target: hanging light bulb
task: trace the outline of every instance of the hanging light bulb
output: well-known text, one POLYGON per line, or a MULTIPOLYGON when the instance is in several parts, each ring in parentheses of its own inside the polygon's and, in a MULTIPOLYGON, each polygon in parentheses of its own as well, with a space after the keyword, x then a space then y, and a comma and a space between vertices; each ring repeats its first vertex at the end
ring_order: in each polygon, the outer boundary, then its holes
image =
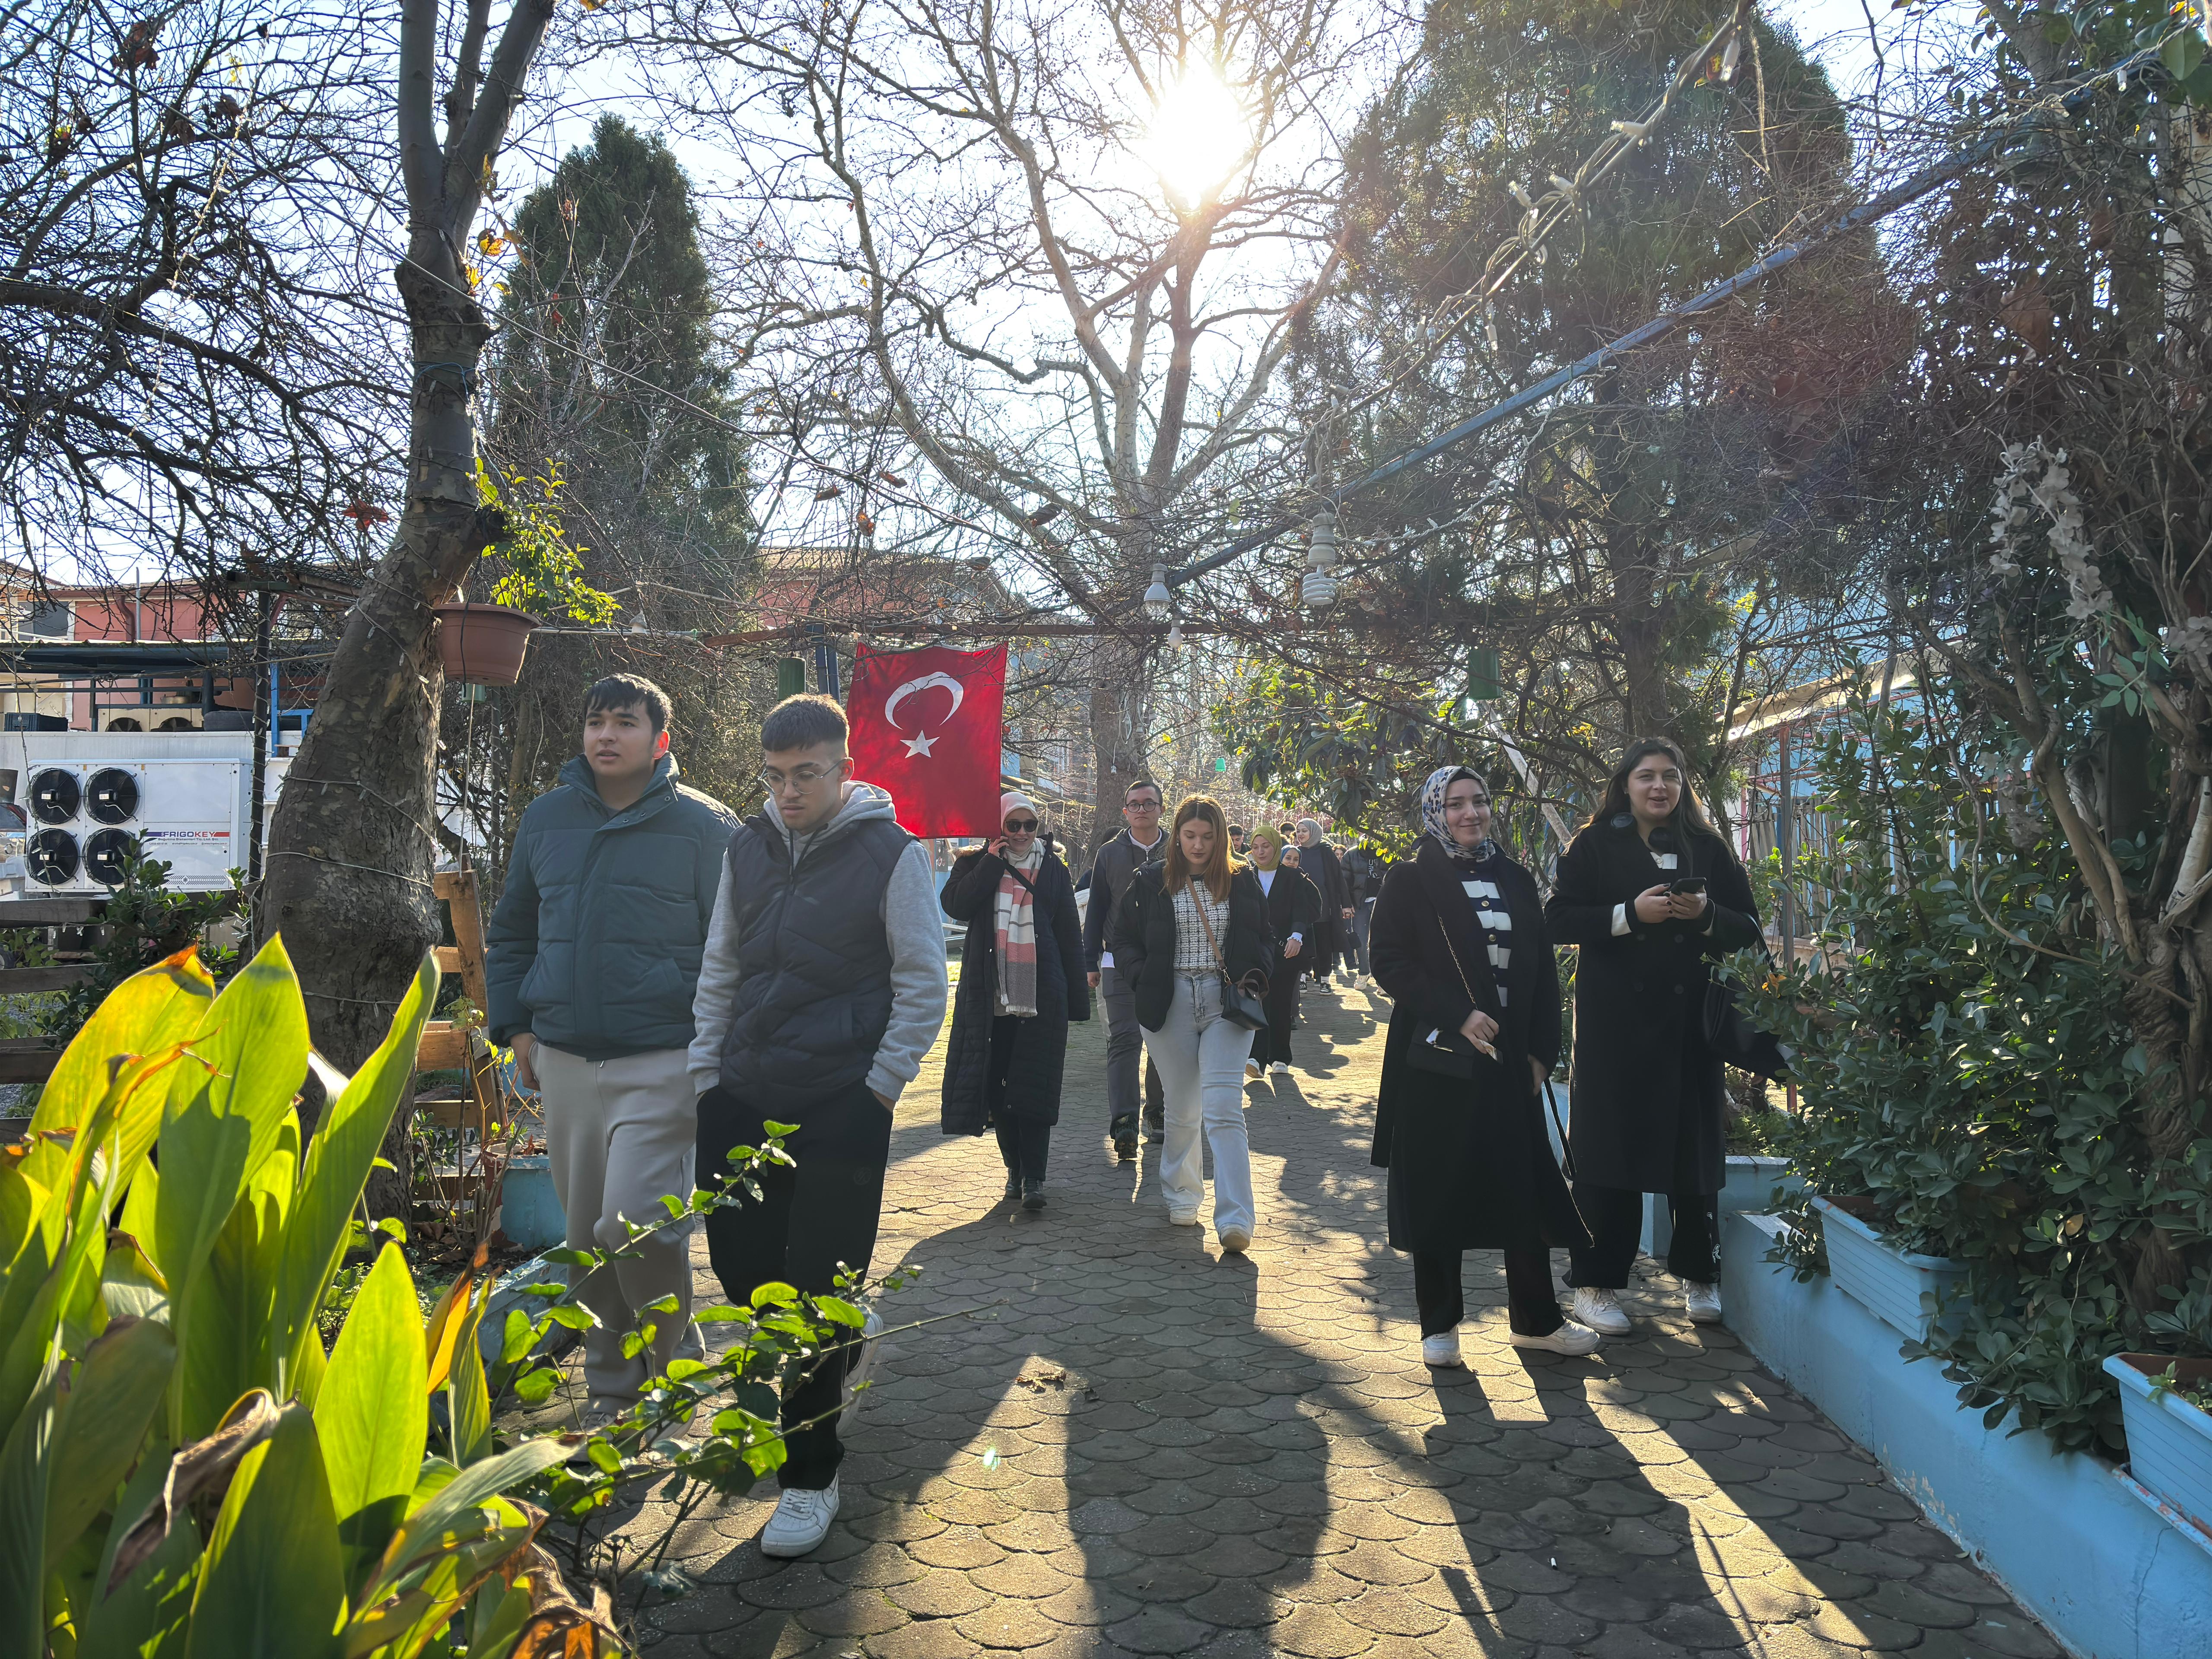
POLYGON ((1309 570, 1302 583, 1302 596, 1305 604, 1316 611, 1326 611, 1336 599, 1340 583, 1331 573, 1336 561, 1335 517, 1332 510, 1325 509, 1313 520, 1307 556, 1309 570))
POLYGON ((1166 581, 1166 567, 1163 564, 1155 564, 1152 569, 1152 581, 1142 595, 1142 606, 1148 617, 1155 622, 1166 620, 1170 615, 1171 598, 1166 581))
POLYGON ((1172 648, 1182 648, 1185 643, 1185 638, 1178 623, 1170 626, 1165 639, 1166 645, 1172 648))

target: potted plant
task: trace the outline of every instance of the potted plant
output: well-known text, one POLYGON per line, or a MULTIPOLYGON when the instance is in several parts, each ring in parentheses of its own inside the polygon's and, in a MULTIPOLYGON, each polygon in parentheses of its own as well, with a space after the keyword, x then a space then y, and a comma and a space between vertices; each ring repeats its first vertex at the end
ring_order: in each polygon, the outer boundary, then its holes
POLYGON ((2135 1480, 2201 1528, 2212 1532, 2212 1360, 2130 1352, 2108 1356, 2102 1368, 2119 1384, 2131 1474, 2135 1480))
POLYGON ((1948 1306, 1966 1270, 1962 1262, 1902 1249, 1871 1225, 1876 1209, 1869 1197, 1815 1197, 1811 1202, 1822 1220, 1822 1231, 1831 1273, 1837 1286, 1899 1333, 1923 1344, 1945 1323, 1948 1306))
POLYGON ((541 625, 541 619, 528 611, 498 605, 462 602, 436 607, 439 648, 447 679, 465 684, 511 684, 518 683, 530 633, 541 625))

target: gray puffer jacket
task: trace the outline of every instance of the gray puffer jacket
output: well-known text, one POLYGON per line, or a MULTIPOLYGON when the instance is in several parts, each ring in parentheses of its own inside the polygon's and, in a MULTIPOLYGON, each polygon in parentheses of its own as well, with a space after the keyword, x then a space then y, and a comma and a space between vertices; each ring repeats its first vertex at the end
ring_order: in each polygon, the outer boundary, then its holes
POLYGON ((601 801, 587 761, 579 755, 562 767, 560 786, 530 805, 520 822, 503 894, 486 931, 489 1035, 501 1043, 524 1031, 556 1048, 592 1060, 688 1047, 695 1034, 691 1007, 734 816, 720 801, 679 785, 674 757, 663 757, 643 797, 618 813, 601 801))

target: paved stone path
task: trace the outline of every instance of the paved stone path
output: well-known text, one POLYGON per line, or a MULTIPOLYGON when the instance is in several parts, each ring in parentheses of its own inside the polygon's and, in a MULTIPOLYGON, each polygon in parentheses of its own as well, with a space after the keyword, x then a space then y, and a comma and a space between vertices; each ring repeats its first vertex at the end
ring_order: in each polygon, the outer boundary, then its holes
POLYGON ((884 1310, 894 1322, 971 1309, 974 1314, 894 1335, 847 1445, 842 1516, 819 1553, 797 1564, 767 1560, 752 1542, 775 1503, 773 1482, 686 1525, 673 1555, 697 1587, 644 1615, 657 1655, 921 1659, 1004 1652, 1061 1659, 1152 1655, 1638 1659, 1710 1652, 1795 1659, 1866 1652, 1955 1659, 2055 1659, 2060 1650, 1836 1429, 1763 1369, 1725 1328, 1690 1327, 1662 1273, 1631 1293, 1637 1330, 1587 1360, 1522 1354, 1507 1345, 1502 1269, 1494 1254, 1468 1256, 1468 1370, 1431 1374, 1419 1362, 1409 1263, 1383 1244, 1382 1181, 1366 1158, 1385 1003, 1350 990, 1311 994, 1292 1077, 1247 1090, 1261 1227, 1249 1259, 1220 1256, 1210 1231, 1168 1226, 1150 1165, 1119 1166, 1103 1146, 1103 1027, 1075 1027, 1047 1211, 1035 1217, 997 1201, 1004 1177, 994 1143, 940 1135, 933 1068, 898 1110, 878 1272, 904 1256, 927 1271, 884 1310))

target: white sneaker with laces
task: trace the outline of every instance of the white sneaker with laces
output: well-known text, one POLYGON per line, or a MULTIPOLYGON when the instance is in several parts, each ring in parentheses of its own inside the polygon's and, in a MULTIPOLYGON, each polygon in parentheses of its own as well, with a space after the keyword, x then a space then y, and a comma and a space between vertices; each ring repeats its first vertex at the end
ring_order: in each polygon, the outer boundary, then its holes
POLYGON ((1512 1346, 1522 1349, 1547 1351, 1570 1356, 1587 1355, 1596 1351, 1602 1340, 1597 1330, 1571 1320, 1553 1332, 1543 1335, 1527 1335, 1514 1332, 1510 1338, 1512 1346))
POLYGON ((1179 1227, 1198 1225, 1200 1219, 1199 1213, 1195 1210, 1188 1212, 1170 1210, 1167 1215, 1170 1224, 1179 1227))
POLYGON ((1450 1369, 1462 1367, 1462 1359, 1459 1334, 1455 1328, 1438 1334, 1424 1336, 1421 1342, 1422 1358, 1425 1364, 1432 1369, 1450 1369))
POLYGON ((842 1410, 848 1414, 856 1410, 859 1400, 871 1379, 877 1360, 884 1324, 881 1316, 872 1308, 866 1310, 858 1353, 846 1374, 842 1385, 842 1410))
POLYGON ((1719 1287, 1715 1284, 1684 1280, 1683 1285, 1685 1306, 1689 1318, 1694 1324, 1714 1324, 1723 1321, 1723 1310, 1719 1287))
POLYGON ((1289 1063, 1278 1060, 1271 1063, 1268 1069, 1273 1075, 1287 1075, 1291 1069, 1289 1063))
POLYGON ((775 1510, 760 1535, 759 1544, 763 1555, 787 1559, 805 1555, 822 1543, 840 1506, 838 1480, 835 1476, 828 1487, 819 1491, 785 1489, 775 1510))
POLYGON ((1628 1316, 1620 1307, 1614 1290, 1584 1286, 1574 1289, 1571 1321, 1602 1334, 1624 1335, 1632 1328, 1628 1316))
POLYGON ((1245 1063, 1244 1074, 1247 1081, 1257 1080, 1262 1074, 1261 1064, 1257 1060, 1253 1059, 1248 1059, 1245 1063))

